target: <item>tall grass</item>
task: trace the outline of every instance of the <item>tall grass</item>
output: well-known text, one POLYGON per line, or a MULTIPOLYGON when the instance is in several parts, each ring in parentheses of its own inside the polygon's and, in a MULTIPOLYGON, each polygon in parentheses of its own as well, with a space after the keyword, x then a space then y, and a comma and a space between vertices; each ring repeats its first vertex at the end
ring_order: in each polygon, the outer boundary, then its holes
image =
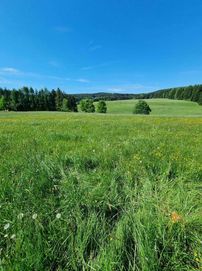
POLYGON ((201 189, 200 182, 202 178, 202 118, 179 118, 114 116, 40 113, 22 114, 7 113, 0 115, 0 147, 1 151, 0 178, 0 270, 40 270, 100 270, 104 271, 117 270, 145 271, 160 270, 201 270, 201 189))

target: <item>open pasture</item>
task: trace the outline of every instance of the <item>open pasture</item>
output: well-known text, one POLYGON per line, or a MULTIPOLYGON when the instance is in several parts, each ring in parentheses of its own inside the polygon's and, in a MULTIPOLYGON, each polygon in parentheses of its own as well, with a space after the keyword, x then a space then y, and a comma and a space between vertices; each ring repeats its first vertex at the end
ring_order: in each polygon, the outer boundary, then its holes
MULTIPOLYGON (((202 117, 171 117, 115 115, 84 114, 76 113, 9 113, 0 113, 0 266, 0 270, 5 271, 14 270, 18 271, 67 270, 98 270, 102 271, 123 270, 127 271, 188 270, 201 270, 201 188, 200 183, 202 179, 202 117)), ((111 105, 119 102, 110 102, 108 112, 116 112, 116 108, 111 105)))
MULTIPOLYGON (((145 99, 145 100, 149 105, 152 110, 151 115, 166 116, 202 116, 202 106, 201 106, 194 102, 180 100, 160 99, 145 99)), ((131 114, 133 111, 133 109, 138 100, 133 100, 132 98, 132 100, 110 101, 107 102, 108 112, 114 114, 131 114)))

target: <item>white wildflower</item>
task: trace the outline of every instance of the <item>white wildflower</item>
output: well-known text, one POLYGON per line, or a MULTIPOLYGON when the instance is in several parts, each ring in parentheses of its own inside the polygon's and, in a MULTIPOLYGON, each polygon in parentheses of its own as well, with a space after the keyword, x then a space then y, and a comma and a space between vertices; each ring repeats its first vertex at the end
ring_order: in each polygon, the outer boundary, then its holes
POLYGON ((37 214, 35 212, 32 216, 32 219, 36 220, 35 219, 37 218, 37 214))
POLYGON ((11 237, 11 239, 15 239, 16 235, 14 234, 12 234, 11 237))
POLYGON ((8 234, 6 234, 5 233, 4 238, 7 238, 8 236, 8 234))
POLYGON ((4 230, 6 230, 10 227, 10 223, 8 223, 4 225, 4 230))
POLYGON ((22 214, 21 212, 18 216, 18 219, 22 219, 24 216, 23 212, 22 214))
POLYGON ((60 219, 61 218, 61 214, 59 213, 57 213, 56 216, 57 219, 60 219))

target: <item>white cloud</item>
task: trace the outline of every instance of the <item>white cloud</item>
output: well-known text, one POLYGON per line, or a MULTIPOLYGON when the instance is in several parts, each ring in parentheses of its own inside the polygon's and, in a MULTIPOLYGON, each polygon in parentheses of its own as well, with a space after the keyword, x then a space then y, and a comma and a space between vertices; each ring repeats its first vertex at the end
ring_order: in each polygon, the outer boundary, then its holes
POLYGON ((21 73, 18 69, 11 67, 2 67, 4 68, 0 68, 0 73, 9 74, 20 74, 21 73))
POLYGON ((90 81, 88 79, 80 78, 75 80, 76 82, 85 83, 89 83, 90 81))

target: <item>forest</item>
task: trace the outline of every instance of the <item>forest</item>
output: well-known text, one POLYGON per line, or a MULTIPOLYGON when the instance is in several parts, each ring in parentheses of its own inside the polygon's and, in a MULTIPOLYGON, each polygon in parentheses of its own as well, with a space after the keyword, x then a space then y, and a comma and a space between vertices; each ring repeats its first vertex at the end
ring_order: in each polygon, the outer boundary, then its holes
POLYGON ((178 100, 187 100, 191 101, 196 102, 200 105, 202 105, 202 84, 198 84, 200 85, 193 85, 182 87, 172 88, 159 90, 157 91, 145 94, 143 94, 141 98, 147 99, 156 98, 166 98, 178 100))
POLYGON ((14 90, 2 89, 0 87, 0 110, 24 111, 68 111, 77 112, 77 105, 75 97, 71 95, 66 94, 59 89, 55 90, 49 91, 45 88, 38 91, 32 88, 24 87, 18 90, 12 89, 14 90))

